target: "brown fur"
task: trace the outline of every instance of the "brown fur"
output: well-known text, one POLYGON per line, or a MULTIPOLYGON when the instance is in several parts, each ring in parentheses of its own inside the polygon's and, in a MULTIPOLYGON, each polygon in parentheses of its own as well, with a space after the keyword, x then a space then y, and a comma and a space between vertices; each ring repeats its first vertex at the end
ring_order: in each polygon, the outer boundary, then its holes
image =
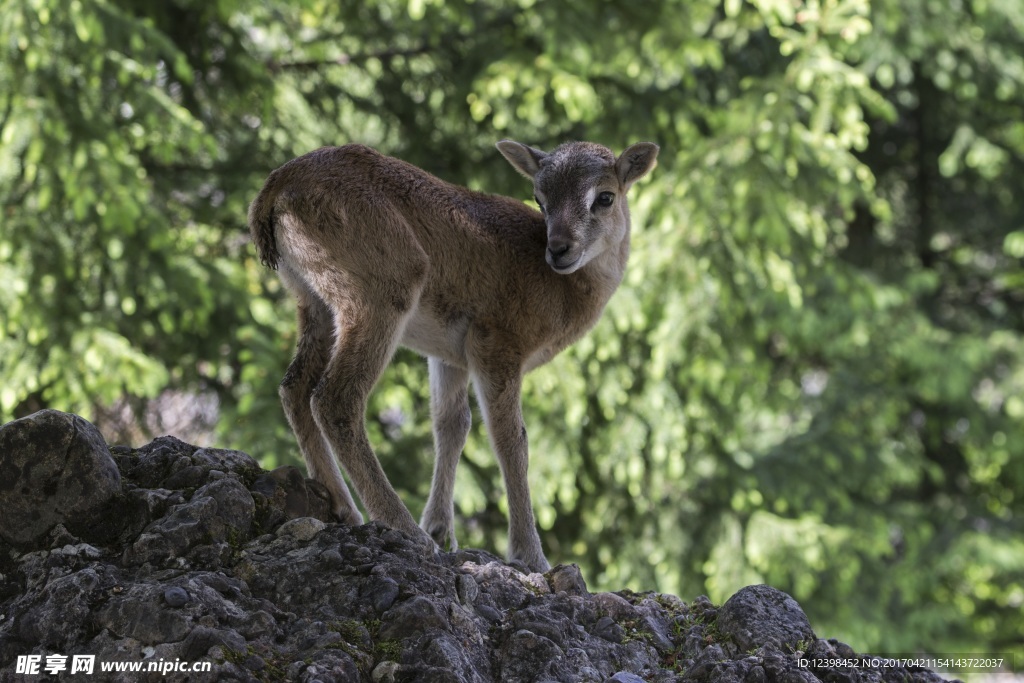
POLYGON ((607 148, 589 143, 567 143, 549 154, 505 140, 498 148, 516 169, 534 180, 534 190, 547 211, 543 215, 514 199, 471 191, 445 182, 413 166, 360 145, 320 149, 289 162, 271 174, 249 210, 249 226, 261 260, 279 273, 298 300, 299 340, 296 356, 280 386, 282 401, 312 477, 329 487, 337 516, 354 524, 362 520, 337 466, 340 461, 371 518, 414 534, 423 534, 387 480, 367 440, 363 422, 367 397, 400 343, 429 357, 436 454, 434 480, 421 525, 437 542, 457 547, 453 525, 453 486, 456 466, 470 426, 468 383, 472 380, 505 479, 509 501, 509 555, 540 571, 548 567, 535 526, 527 480, 528 449, 520 405, 521 377, 583 335, 595 322, 621 280, 629 251, 629 218, 625 190, 653 166, 658 148, 650 143, 637 143, 617 159, 607 148), (614 195, 610 206, 600 205, 602 191, 614 195))

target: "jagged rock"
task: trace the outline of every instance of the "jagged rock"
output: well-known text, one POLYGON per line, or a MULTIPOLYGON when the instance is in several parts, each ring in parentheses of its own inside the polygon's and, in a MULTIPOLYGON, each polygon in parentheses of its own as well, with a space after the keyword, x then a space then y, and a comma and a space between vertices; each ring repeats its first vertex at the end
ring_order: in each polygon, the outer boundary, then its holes
MULTIPOLYGON (((246 453, 197 447, 164 436, 141 448, 107 447, 87 421, 48 410, 0 428, 0 683, 25 679, 14 671, 18 656, 87 653, 101 662, 210 662, 212 671, 181 676, 190 681, 341 681, 471 683, 544 681, 625 683, 695 681, 765 682, 826 680, 939 681, 928 671, 857 669, 855 677, 843 670, 800 668, 799 656, 854 655, 848 645, 816 638, 795 600, 765 585, 743 589, 718 609, 703 595, 687 605, 674 596, 626 591, 590 594, 577 566, 557 566, 546 574, 526 574, 483 551, 467 549, 430 555, 413 539, 375 523, 351 528, 334 522, 325 490, 288 466, 264 473, 246 453)), ((95 673, 90 680, 131 681, 139 675, 95 673)))

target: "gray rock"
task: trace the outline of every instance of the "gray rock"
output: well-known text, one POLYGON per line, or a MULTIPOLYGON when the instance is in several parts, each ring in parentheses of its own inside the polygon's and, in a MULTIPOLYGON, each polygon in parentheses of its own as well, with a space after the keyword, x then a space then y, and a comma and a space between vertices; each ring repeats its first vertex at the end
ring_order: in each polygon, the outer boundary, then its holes
POLYGON ((100 573, 90 567, 68 575, 56 577, 42 585, 37 585, 32 603, 24 607, 17 616, 17 636, 24 642, 47 647, 57 651, 68 648, 86 637, 90 629, 90 602, 103 591, 104 580, 100 573))
POLYGON ((66 544, 62 548, 52 551, 55 553, 71 557, 80 557, 90 559, 99 559, 102 555, 102 551, 91 545, 86 543, 79 543, 77 544, 66 544))
POLYGON ((553 640, 521 628, 506 643, 501 653, 501 666, 498 672, 498 679, 508 683, 530 683, 534 681, 554 678, 552 671, 564 657, 564 652, 553 640))
POLYGON ((229 629, 220 629, 199 625, 192 629, 182 643, 181 652, 181 658, 187 661, 195 661, 205 657, 213 647, 218 646, 227 651, 240 652, 246 650, 246 639, 236 631, 229 629))
POLYGON ((456 589, 461 603, 465 606, 470 606, 475 603, 479 593, 479 587, 475 580, 470 575, 464 574, 459 574, 456 578, 456 589))
POLYGON ((379 663, 373 670, 371 676, 373 683, 394 683, 400 667, 397 662, 387 660, 379 663))
POLYGON ((15 545, 29 544, 40 540, 58 524, 62 523, 74 533, 89 538, 90 526, 121 489, 121 476, 107 446, 99 432, 92 424, 77 416, 52 410, 43 410, 0 427, 0 538, 15 545))
POLYGON ((500 622, 502 619, 502 615, 494 608, 486 604, 477 605, 476 611, 477 615, 489 622, 494 623, 500 622))
POLYGON ((670 634, 672 628, 669 617, 664 608, 657 600, 650 597, 644 597, 636 607, 637 612, 641 614, 641 624, 646 632, 648 642, 663 653, 668 653, 675 647, 670 634))
POLYGON ((247 473, 257 473, 261 471, 258 463, 249 455, 243 452, 234 450, 211 448, 202 448, 195 451, 192 456, 192 461, 209 473, 216 472, 233 472, 243 475, 247 473))
POLYGON ((395 602, 400 592, 400 587, 396 581, 387 577, 371 582, 362 593, 368 600, 378 614, 382 614, 386 611, 390 609, 395 602))
POLYGON ((420 634, 428 630, 434 629, 448 631, 451 627, 446 612, 427 596, 418 595, 386 611, 381 620, 380 637, 386 640, 397 640, 420 634))
POLYGON ((606 679, 606 683, 645 683, 644 679, 633 673, 621 671, 606 679))
POLYGON ((726 655, 722 646, 717 643, 712 643, 700 651, 689 669, 690 675, 696 679, 709 678, 717 665, 727 659, 726 655))
POLYGON ((816 638, 808 620, 796 601, 787 594, 769 586, 761 584, 743 588, 726 601, 717 614, 717 624, 722 633, 732 638, 740 650, 749 650, 764 644, 770 644, 778 648, 785 646, 793 647, 799 642, 816 638))
POLYGON ((610 642, 615 643, 622 643, 625 634, 624 629, 609 616, 599 618, 593 629, 593 634, 610 642))
POLYGON ((298 468, 290 466, 283 466, 269 472, 262 473, 255 477, 251 489, 254 499, 260 503, 257 522, 264 528, 273 528, 288 519, 304 517, 314 517, 325 522, 334 521, 328 492, 323 485, 305 478, 298 468))
POLYGON ((279 527, 276 533, 278 536, 289 535, 300 541, 308 541, 325 528, 326 524, 320 520, 310 517, 301 517, 287 521, 279 527))
POLYGON ((594 595, 593 599, 600 609, 614 619, 618 620, 633 619, 637 617, 638 613, 634 607, 624 598, 614 593, 599 593, 594 595))
POLYGON ((569 565, 558 565, 548 572, 548 582, 553 592, 564 592, 576 595, 588 595, 588 590, 579 568, 576 564, 569 565))
POLYGON ((169 588, 164 591, 163 596, 165 603, 171 607, 181 607, 188 603, 190 599, 188 592, 183 588, 175 586, 169 588))
POLYGON ((191 618, 180 610, 170 608, 163 603, 163 591, 153 584, 136 584, 110 598, 97 612, 96 617, 98 625, 117 637, 131 639, 146 645, 153 645, 166 642, 178 642, 184 639, 191 629, 191 618))
POLYGON ((183 556, 199 546, 206 546, 205 559, 214 560, 224 553, 228 544, 240 542, 248 537, 256 506, 251 495, 241 482, 230 477, 211 482, 196 491, 188 502, 173 506, 166 515, 150 524, 124 554, 124 562, 130 565, 147 563, 158 564, 183 556))

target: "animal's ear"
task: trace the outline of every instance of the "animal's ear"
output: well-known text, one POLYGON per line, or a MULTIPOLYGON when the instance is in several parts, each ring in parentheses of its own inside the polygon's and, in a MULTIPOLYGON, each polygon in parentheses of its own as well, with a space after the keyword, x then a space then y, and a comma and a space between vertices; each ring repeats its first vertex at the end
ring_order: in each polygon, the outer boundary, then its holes
POLYGON ((626 188, 630 187, 634 182, 644 176, 654 167, 659 150, 658 145, 648 142, 640 142, 631 146, 622 153, 618 158, 615 165, 617 176, 626 188))
POLYGON ((502 140, 495 144, 498 150, 515 169, 528 178, 532 179, 539 170, 542 160, 548 156, 545 152, 511 140, 502 140))

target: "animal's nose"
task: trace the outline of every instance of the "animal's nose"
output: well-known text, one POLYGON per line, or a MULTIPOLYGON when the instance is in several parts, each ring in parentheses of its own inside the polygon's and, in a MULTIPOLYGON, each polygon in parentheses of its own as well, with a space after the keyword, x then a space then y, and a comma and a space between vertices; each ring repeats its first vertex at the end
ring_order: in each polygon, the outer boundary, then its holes
POLYGON ((548 251, 553 261, 557 263, 570 249, 571 245, 569 241, 565 239, 557 237, 554 237, 548 240, 548 251))

